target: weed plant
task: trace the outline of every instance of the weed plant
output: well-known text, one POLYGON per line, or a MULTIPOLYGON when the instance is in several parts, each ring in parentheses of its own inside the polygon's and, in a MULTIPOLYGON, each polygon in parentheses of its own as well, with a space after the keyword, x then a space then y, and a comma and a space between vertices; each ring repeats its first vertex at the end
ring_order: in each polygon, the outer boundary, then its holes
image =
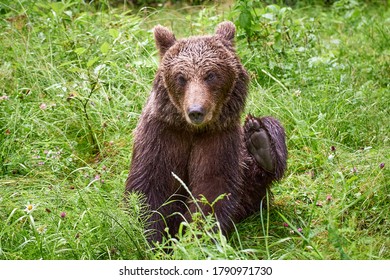
POLYGON ((149 9, 137 12, 107 5, 88 5, 81 1, 70 0, 59 2, 18 0, 0 2, 0 259, 359 259, 390 259, 390 234, 389 215, 390 201, 389 171, 390 75, 390 13, 386 4, 371 6, 365 2, 342 0, 327 6, 303 4, 293 8, 281 5, 251 4, 256 1, 238 1, 231 6, 149 9), (219 21, 228 19, 234 21, 238 30, 237 50, 252 78, 246 111, 256 115, 271 115, 280 119, 286 128, 289 153, 288 170, 284 179, 273 186, 273 199, 263 202, 269 205, 257 214, 238 224, 233 235, 225 237, 215 230, 219 224, 211 217, 194 217, 193 223, 183 223, 183 230, 152 248, 147 244, 144 229, 145 208, 140 197, 133 195, 128 203, 123 202, 124 185, 130 163, 133 131, 150 90, 158 62, 151 29, 157 22, 170 27, 180 36, 211 33, 219 21))

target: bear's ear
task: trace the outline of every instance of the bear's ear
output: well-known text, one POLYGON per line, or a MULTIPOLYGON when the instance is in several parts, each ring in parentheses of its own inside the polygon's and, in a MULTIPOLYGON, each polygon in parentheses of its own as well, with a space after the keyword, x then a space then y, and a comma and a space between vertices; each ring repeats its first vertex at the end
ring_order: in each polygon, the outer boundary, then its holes
POLYGON ((154 32, 155 42, 160 54, 161 59, 162 58, 167 50, 176 42, 176 39, 174 35, 171 31, 164 27, 160 25, 158 25, 154 27, 154 32))
POLYGON ((221 38, 233 44, 236 30, 235 26, 232 22, 228 21, 224 21, 217 26, 216 31, 216 35, 221 38))

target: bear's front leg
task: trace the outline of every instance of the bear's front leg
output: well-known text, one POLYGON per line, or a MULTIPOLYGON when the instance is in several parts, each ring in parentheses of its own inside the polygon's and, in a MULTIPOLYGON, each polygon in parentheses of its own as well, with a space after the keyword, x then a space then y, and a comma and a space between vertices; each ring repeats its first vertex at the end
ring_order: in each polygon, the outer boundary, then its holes
POLYGON ((137 192, 143 194, 150 211, 150 215, 147 221, 147 235, 150 242, 161 241, 165 233, 165 228, 169 227, 171 234, 175 234, 181 221, 177 213, 184 212, 185 206, 183 195, 183 190, 178 182, 172 177, 172 171, 185 181, 187 177, 187 164, 189 153, 189 145, 182 133, 178 132, 173 132, 168 129, 164 128, 164 125, 154 120, 149 122, 147 117, 142 119, 135 132, 135 138, 130 172, 126 182, 126 192, 137 192))
POLYGON ((276 119, 269 117, 258 118, 248 115, 244 126, 245 140, 249 154, 254 158, 259 166, 270 176, 277 180, 282 177, 286 168, 287 154, 287 149, 285 141, 285 134, 284 129, 280 123, 276 119))
POLYGON ((245 172, 246 200, 245 198, 242 203, 246 210, 246 217, 259 210, 263 200, 267 195, 267 191, 274 181, 281 179, 285 171, 287 163, 287 149, 285 141, 285 134, 284 129, 280 123, 275 119, 271 117, 256 118, 248 114, 244 127, 244 134, 246 147, 245 172))
POLYGON ((191 220, 191 213, 202 211, 205 214, 214 213, 224 234, 229 233, 233 227, 233 223, 238 221, 243 213, 243 209, 240 202, 242 196, 243 170, 242 160, 243 156, 242 149, 243 140, 239 127, 232 131, 226 131, 211 133, 204 133, 195 138, 190 158, 189 169, 189 184, 193 197, 197 200, 202 194, 211 205, 220 195, 226 194, 226 197, 214 204, 213 209, 208 205, 190 203, 190 212, 186 213, 186 218, 191 220))

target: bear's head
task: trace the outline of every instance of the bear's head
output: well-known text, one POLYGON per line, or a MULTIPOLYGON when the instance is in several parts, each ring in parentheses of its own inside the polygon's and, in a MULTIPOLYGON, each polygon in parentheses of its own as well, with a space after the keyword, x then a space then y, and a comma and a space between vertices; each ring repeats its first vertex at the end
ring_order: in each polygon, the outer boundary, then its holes
POLYGON ((170 100, 190 126, 200 128, 215 122, 220 122, 222 118, 238 118, 242 110, 246 95, 247 75, 240 62, 235 52, 234 47, 235 25, 230 22, 223 22, 217 26, 214 36, 198 36, 177 40, 172 32, 166 28, 159 25, 154 28, 154 36, 161 60, 159 70, 170 100), (228 101, 236 94, 232 103, 228 101))

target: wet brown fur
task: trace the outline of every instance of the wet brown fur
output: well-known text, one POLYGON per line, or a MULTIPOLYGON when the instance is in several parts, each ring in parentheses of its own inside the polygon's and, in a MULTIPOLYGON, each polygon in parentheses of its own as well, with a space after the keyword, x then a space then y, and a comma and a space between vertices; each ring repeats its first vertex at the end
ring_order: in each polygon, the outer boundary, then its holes
MULTIPOLYGON (((281 178, 286 167, 287 153, 285 149, 284 130, 276 120, 270 117, 259 119, 262 126, 266 129, 272 144, 272 156, 276 164, 275 172, 269 173, 262 169, 248 152, 245 144, 246 130, 240 125, 240 117, 243 111, 247 94, 248 76, 234 50, 234 42, 235 26, 229 22, 223 22, 218 27, 214 36, 202 36, 179 40, 167 29, 161 26, 155 27, 154 33, 161 60, 150 96, 144 109, 134 135, 134 145, 131 168, 126 184, 126 193, 134 191, 145 194, 146 201, 153 213, 149 220, 150 240, 161 241, 165 227, 169 227, 171 234, 175 234, 181 221, 180 215, 173 213, 180 213, 189 218, 191 212, 197 211, 195 204, 189 202, 189 195, 172 174, 176 174, 188 187, 196 199, 202 194, 212 203, 220 194, 229 194, 226 198, 216 203, 214 211, 223 231, 228 234, 235 222, 239 221, 258 210, 267 189, 273 181, 281 178), (199 124, 191 123, 189 113, 194 105, 201 107, 205 112, 204 120, 199 124)), ((205 214, 212 210, 207 206, 202 206, 205 214)))

